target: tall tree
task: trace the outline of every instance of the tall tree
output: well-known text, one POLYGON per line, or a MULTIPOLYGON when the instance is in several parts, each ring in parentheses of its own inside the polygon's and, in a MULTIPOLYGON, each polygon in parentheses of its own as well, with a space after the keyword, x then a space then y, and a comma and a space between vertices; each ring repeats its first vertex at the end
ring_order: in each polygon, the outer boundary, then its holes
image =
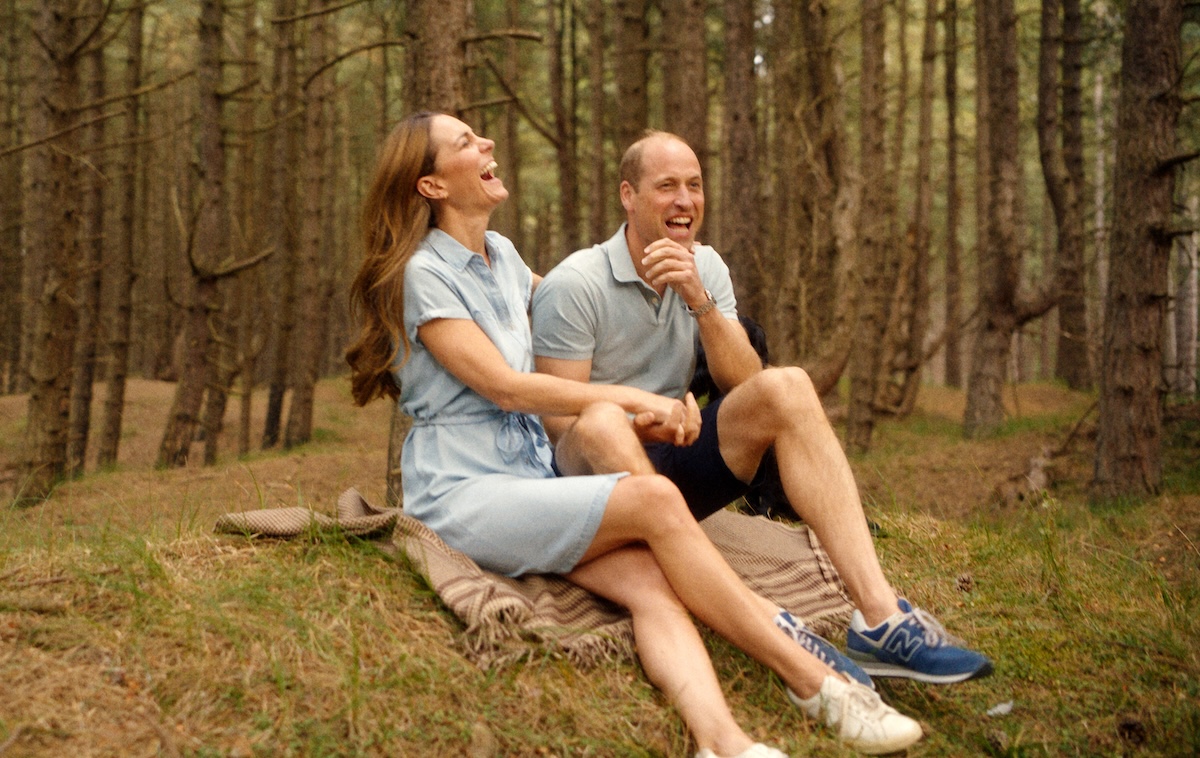
POLYGON ((409 7, 406 32, 409 38, 406 50, 405 102, 410 104, 409 110, 424 109, 460 114, 466 103, 466 79, 463 72, 466 64, 464 38, 473 25, 470 18, 470 5, 464 0, 412 0, 409 7))
MULTIPOLYGON (((330 267, 322 254, 328 251, 325 241, 325 197, 323 191, 327 179, 329 148, 328 117, 333 71, 328 70, 314 77, 310 75, 305 91, 304 154, 306 159, 301 169, 303 210, 296 284, 296 301, 305 305, 305 314, 297 323, 293 354, 293 387, 284 443, 287 448, 309 441, 312 435, 314 390, 321 368, 325 331, 329 327, 320 306, 324 303, 322 283, 330 267)), ((327 0, 311 0, 308 11, 315 14, 309 20, 307 56, 314 70, 323 63, 332 47, 329 43, 329 20, 324 11, 327 0)))
MULTIPOLYGON (((1176 244, 1177 256, 1175 302, 1176 363, 1171 391, 1181 396, 1194 397, 1197 393, 1197 324, 1200 308, 1200 232, 1194 232, 1179 237, 1176 244)), ((1200 197, 1194 194, 1188 200, 1188 222, 1194 227, 1200 222, 1200 197)))
POLYGON ((746 303, 748 313, 755 314, 754 294, 762 291, 755 260, 762 255, 759 218, 760 196, 758 164, 757 88, 755 74, 754 5, 734 0, 724 2, 725 17, 724 104, 722 110, 721 142, 723 151, 721 161, 723 166, 737 168, 721 172, 720 196, 723 200, 718 214, 717 239, 735 275, 739 301, 746 303))
POLYGON ((28 385, 30 389, 22 460, 16 484, 18 501, 44 499, 66 472, 67 430, 73 347, 76 329, 75 274, 82 202, 76 157, 79 153, 78 115, 71 106, 79 101, 80 59, 87 44, 99 32, 102 21, 83 17, 73 0, 50 0, 37 6, 33 18, 33 71, 28 117, 29 139, 40 142, 26 153, 23 224, 27 271, 38 261, 41 267, 36 276, 26 278, 25 291, 30 298, 28 310, 28 385))
POLYGON ((111 300, 110 315, 106 330, 108 360, 106 393, 98 447, 98 466, 110 466, 117 462, 130 357, 130 339, 133 309, 135 222, 140 153, 138 135, 140 134, 141 100, 134 93, 141 87, 142 73, 144 6, 143 0, 133 0, 126 21, 126 50, 124 84, 127 94, 124 106, 120 159, 114 165, 114 192, 116 215, 112 244, 106 246, 106 296, 111 300))
POLYGON ((1079 0, 1043 0, 1038 87, 1038 137, 1043 175, 1055 217, 1057 232, 1057 267, 1060 273, 1059 332, 1056 375, 1075 390, 1091 386, 1091 373, 1088 362, 1086 304, 1084 281, 1083 149, 1080 75, 1083 41, 1079 0))
MULTIPOLYGON (((104 245, 106 176, 108 162, 105 157, 105 121, 96 117, 83 134, 83 148, 89 164, 87 173, 83 173, 80 252, 76 275, 77 331, 73 354, 72 384, 70 394, 67 470, 69 476, 81 476, 84 471, 91 426, 91 412, 100 324, 102 258, 104 245)), ((103 102, 106 91, 106 67, 104 49, 96 45, 82 58, 83 90, 89 103, 103 102)), ((93 0, 86 5, 90 14, 103 18, 106 10, 102 1, 93 0)))
POLYGON ((964 434, 971 439, 995 431, 1004 420, 1002 390, 1008 368, 1013 334, 1026 322, 1044 313, 1055 303, 1054 283, 1033 292, 1021 288, 1022 261, 1020 135, 1017 39, 1017 16, 1012 0, 985 0, 976 6, 982 17, 983 36, 978 43, 985 49, 986 70, 979 74, 985 81, 988 121, 986 155, 989 173, 988 198, 978 265, 980 324, 974 340, 964 419, 964 434))
POLYGON ((853 451, 869 450, 875 422, 874 398, 880 363, 879 345, 884 333, 887 305, 891 290, 885 275, 889 267, 887 183, 882 175, 886 168, 885 129, 885 21, 883 0, 864 0, 861 21, 861 86, 860 171, 864 182, 860 223, 861 266, 864 300, 859 316, 850 365, 850 399, 846 429, 846 445, 853 451))
MULTIPOLYGON (((0 269, 10 274, 0 279, 0 395, 16 391, 19 375, 23 373, 19 362, 21 326, 21 277, 11 273, 22 270, 21 249, 22 157, 19 152, 0 158, 0 269)), ((19 111, 21 94, 23 90, 21 45, 23 22, 16 0, 6 0, 3 6, 3 50, 0 64, 3 68, 3 95, 0 99, 0 137, 7 144, 19 144, 23 141, 22 119, 19 111)))
POLYGON ((1103 496, 1139 495, 1159 491, 1162 475, 1162 330, 1167 298, 1167 276, 1171 247, 1171 226, 1176 164, 1176 128, 1181 108, 1180 87, 1182 0, 1130 0, 1122 49, 1117 121, 1111 271, 1104 330, 1094 488, 1103 496))
POLYGON ((616 122, 615 126, 617 149, 622 152, 639 137, 648 124, 648 98, 647 85, 648 63, 648 34, 646 16, 647 0, 617 0, 615 7, 614 46, 614 74, 616 86, 616 122))
POLYGON ((554 116, 554 142, 557 158, 559 209, 564 250, 573 250, 581 246, 577 139, 576 126, 576 77, 573 70, 574 54, 566 52, 568 47, 573 50, 574 24, 570 17, 572 4, 563 0, 548 0, 548 45, 551 104, 554 116))
POLYGON ((186 464, 199 422, 201 407, 213 370, 209 357, 212 315, 219 308, 218 283, 222 275, 218 267, 225 264, 230 248, 225 138, 222 51, 224 23, 223 0, 202 0, 199 19, 197 81, 199 93, 199 121, 197 145, 198 197, 194 224, 184 249, 191 276, 189 282, 189 299, 183 333, 183 351, 181 369, 157 460, 158 466, 181 466, 186 464))
POLYGON ((594 240, 606 239, 613 232, 609 227, 609 208, 616 194, 609 185, 606 116, 609 109, 605 88, 606 0, 587 0, 585 14, 585 27, 588 41, 587 52, 587 67, 589 118, 587 124, 586 144, 591 147, 588 197, 585 205, 590 209, 589 224, 589 239, 594 240))
POLYGON ((273 251, 271 265, 272 277, 277 283, 271 305, 273 321, 267 403, 262 440, 263 449, 273 447, 279 441, 285 395, 289 386, 289 366, 296 315, 295 292, 295 255, 298 245, 300 215, 298 208, 297 176, 299 160, 298 135, 295 114, 299 105, 296 27, 296 0, 274 0, 274 38, 272 84, 272 112, 275 120, 270 134, 271 172, 270 216, 278 221, 268 227, 267 247, 273 251))
POLYGON ((944 49, 944 88, 946 104, 946 231, 944 274, 944 380, 947 386, 962 387, 962 372, 960 334, 962 318, 960 223, 961 199, 958 166, 959 135, 957 122, 958 108, 958 67, 957 0, 945 0, 943 19, 945 34, 944 49))
POLYGON ((707 26, 706 12, 707 0, 661 0, 662 17, 660 26, 663 78, 664 120, 666 129, 682 136, 692 147, 700 160, 702 168, 707 174, 709 152, 708 131, 707 26))

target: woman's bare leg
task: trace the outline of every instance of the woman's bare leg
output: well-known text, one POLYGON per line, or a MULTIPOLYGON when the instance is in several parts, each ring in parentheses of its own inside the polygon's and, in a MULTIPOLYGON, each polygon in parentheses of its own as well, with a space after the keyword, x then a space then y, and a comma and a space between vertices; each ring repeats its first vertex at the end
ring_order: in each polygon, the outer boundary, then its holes
POLYGON ((753 743, 737 724, 724 697, 707 651, 691 617, 667 582, 652 554, 645 546, 630 546, 615 550, 583 564, 566 576, 571 581, 628 609, 632 616, 638 655, 649 679, 677 708, 699 748, 708 748, 720 755, 738 755, 753 743))
POLYGON ((647 545, 666 580, 687 609, 716 632, 777 673, 793 691, 802 697, 810 697, 818 692, 824 679, 832 670, 781 633, 765 613, 762 598, 754 593, 728 565, 694 519, 677 488, 667 478, 656 475, 627 477, 616 483, 596 536, 581 562, 582 565, 621 548, 642 542, 647 545))

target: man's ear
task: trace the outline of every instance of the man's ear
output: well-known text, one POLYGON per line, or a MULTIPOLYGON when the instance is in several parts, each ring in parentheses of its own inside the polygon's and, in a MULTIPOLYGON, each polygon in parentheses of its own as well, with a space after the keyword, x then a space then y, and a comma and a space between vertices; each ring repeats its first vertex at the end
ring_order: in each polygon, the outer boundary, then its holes
POLYGON ((432 200, 444 199, 446 195, 444 187, 438 179, 431 175, 427 175, 420 178, 417 183, 418 192, 425 197, 432 200))
POLYGON ((628 212, 632 206, 632 198, 636 191, 634 187, 627 181, 622 181, 619 188, 620 197, 623 208, 628 212))

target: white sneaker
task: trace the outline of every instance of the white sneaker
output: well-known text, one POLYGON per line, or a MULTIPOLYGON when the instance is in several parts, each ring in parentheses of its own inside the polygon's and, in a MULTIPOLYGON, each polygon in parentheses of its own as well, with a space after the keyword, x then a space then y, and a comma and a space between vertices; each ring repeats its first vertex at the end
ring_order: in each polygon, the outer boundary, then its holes
POLYGON ((895 752, 906 748, 919 740, 923 735, 921 727, 917 722, 883 703, 876 692, 860 684, 848 682, 837 676, 830 675, 824 679, 819 692, 811 698, 802 699, 788 688, 788 698, 812 719, 820 721, 836 733, 841 741, 860 752, 871 755, 895 752))
MULTIPOLYGON (((789 758, 786 754, 776 749, 767 746, 761 743, 755 743, 745 751, 730 758, 789 758)), ((703 748, 697 753, 695 758, 721 758, 708 748, 703 748)))

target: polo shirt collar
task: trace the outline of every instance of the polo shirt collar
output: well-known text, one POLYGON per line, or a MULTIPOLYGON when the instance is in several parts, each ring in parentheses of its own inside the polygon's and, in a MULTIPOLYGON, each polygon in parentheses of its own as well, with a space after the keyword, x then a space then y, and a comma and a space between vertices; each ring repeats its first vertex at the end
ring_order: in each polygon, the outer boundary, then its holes
POLYGON ((638 274, 633 263, 625 234, 628 223, 622 223, 617 232, 602 245, 607 255, 614 278, 617 282, 628 283, 636 282, 646 284, 638 274))
MULTIPOLYGON (((465 247, 459 241, 440 229, 435 227, 430 229, 423 241, 423 245, 459 271, 465 270, 478 255, 465 247)), ((485 235, 485 244, 489 254, 493 261, 498 257, 500 246, 492 244, 490 237, 491 231, 485 235)))

